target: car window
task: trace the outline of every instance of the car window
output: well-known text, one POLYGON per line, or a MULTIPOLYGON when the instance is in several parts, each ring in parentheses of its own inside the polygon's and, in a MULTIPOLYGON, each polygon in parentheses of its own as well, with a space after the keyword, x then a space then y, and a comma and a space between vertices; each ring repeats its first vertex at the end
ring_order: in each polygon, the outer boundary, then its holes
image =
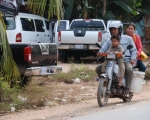
POLYGON ((45 22, 47 30, 49 30, 49 22, 45 20, 45 22))
POLYGON ((57 33, 58 32, 61 30, 65 30, 66 28, 66 21, 60 21, 60 23, 58 23, 57 33))
POLYGON ((35 20, 36 31, 39 32, 44 32, 45 31, 44 28, 43 20, 41 20, 35 19, 34 22, 35 20))
POLYGON ((7 30, 14 30, 16 28, 15 19, 15 18, 11 16, 9 17, 7 16, 5 20, 3 21, 5 21, 6 29, 7 30))
POLYGON ((27 18, 21 18, 22 30, 25 31, 35 31, 35 29, 33 19, 27 18))
POLYGON ((76 29, 83 28, 96 29, 102 29, 103 31, 104 27, 104 24, 100 21, 94 21, 90 20, 86 21, 82 20, 84 21, 74 21, 71 26, 70 29, 76 29))

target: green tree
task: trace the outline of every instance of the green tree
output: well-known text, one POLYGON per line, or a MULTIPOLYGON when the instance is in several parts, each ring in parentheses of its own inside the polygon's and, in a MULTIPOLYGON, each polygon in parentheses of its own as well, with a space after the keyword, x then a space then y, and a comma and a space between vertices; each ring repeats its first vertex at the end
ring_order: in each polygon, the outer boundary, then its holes
POLYGON ((99 18, 107 20, 114 19, 118 19, 127 22, 132 20, 136 18, 136 17, 140 17, 145 14, 150 14, 150 10, 149 5, 150 7, 150 0, 84 0, 84 2, 79 0, 76 0, 74 4, 74 6, 72 18, 79 18, 80 15, 82 19, 84 16, 86 12, 88 14, 85 16, 92 18, 99 18), (75 12, 77 14, 74 14, 75 12), (77 7, 80 6, 82 7, 77 7), (79 8, 81 9, 78 9, 79 8))
POLYGON ((7 82, 8 82, 9 85, 11 85, 12 81, 15 85, 16 84, 21 80, 20 78, 20 74, 17 66, 13 59, 13 58, 10 48, 7 38, 5 26, 3 19, 3 14, 4 13, 0 12, 0 29, 1 27, 0 32, 0 54, 1 52, 0 56, 1 54, 0 59, 0 78, 4 77, 2 78, 5 78, 3 80, 7 82))

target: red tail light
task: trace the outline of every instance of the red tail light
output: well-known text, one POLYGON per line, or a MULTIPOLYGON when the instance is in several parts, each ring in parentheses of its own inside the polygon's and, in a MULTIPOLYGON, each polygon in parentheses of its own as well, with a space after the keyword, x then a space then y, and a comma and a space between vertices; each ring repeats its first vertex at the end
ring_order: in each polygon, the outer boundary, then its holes
POLYGON ((21 32, 20 34, 19 32, 16 36, 16 42, 22 42, 21 32))
POLYGON ((101 42, 102 40, 102 33, 100 32, 98 32, 98 42, 101 42))
POLYGON ((24 50, 24 58, 27 62, 31 62, 31 48, 29 47, 25 47, 24 50))
POLYGON ((58 40, 60 43, 61 39, 61 32, 58 32, 58 40))

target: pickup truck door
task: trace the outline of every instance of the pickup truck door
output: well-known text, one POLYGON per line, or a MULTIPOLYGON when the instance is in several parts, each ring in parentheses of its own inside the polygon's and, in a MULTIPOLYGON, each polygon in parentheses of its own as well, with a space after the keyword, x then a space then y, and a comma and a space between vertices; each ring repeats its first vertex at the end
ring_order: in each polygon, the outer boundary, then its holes
POLYGON ((56 20, 50 20, 49 23, 49 37, 50 43, 54 43, 55 42, 54 39, 55 35, 54 31, 54 27, 56 23, 56 20))
POLYGON ((45 19, 44 18, 45 27, 46 25, 45 31, 46 39, 47 43, 50 43, 50 39, 49 30, 50 30, 49 26, 49 22, 45 19))
POLYGON ((47 41, 46 32, 46 28, 44 24, 44 21, 41 19, 34 19, 36 30, 37 35, 37 39, 39 43, 46 43, 47 41))
POLYGON ((54 40, 56 44, 57 46, 58 44, 58 32, 62 30, 69 30, 70 29, 69 22, 70 24, 69 20, 60 20, 55 23, 54 32, 54 40))

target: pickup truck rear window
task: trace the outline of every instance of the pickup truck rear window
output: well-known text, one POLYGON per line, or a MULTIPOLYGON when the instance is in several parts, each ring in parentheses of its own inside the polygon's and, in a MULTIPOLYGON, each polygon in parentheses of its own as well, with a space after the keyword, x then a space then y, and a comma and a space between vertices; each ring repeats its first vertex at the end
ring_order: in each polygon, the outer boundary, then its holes
POLYGON ((7 16, 5 21, 6 29, 7 30, 14 30, 16 28, 15 19, 15 18, 11 16, 9 17, 7 16))
POLYGON ((90 20, 88 21, 75 21, 71 24, 70 29, 79 29, 79 28, 83 29, 96 30, 100 30, 98 29, 103 30, 104 30, 104 24, 100 21, 94 21, 90 20))
POLYGON ((65 30, 66 28, 66 21, 60 21, 59 26, 58 24, 57 32, 59 32, 61 30, 65 30))

